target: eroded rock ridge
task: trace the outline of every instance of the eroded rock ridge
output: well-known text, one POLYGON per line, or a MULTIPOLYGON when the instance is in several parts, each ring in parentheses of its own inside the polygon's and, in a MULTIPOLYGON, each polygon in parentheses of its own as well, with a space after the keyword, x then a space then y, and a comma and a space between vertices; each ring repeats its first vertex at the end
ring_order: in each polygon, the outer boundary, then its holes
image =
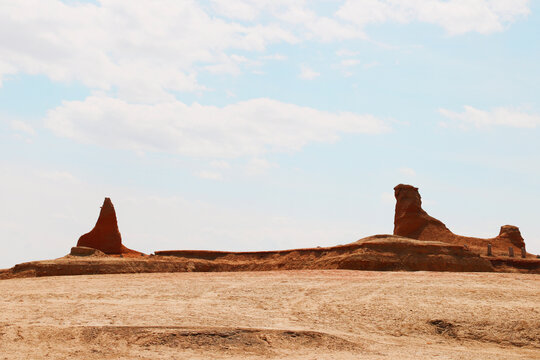
POLYGON ((422 240, 439 241, 452 244, 465 245, 473 251, 482 254, 486 253, 487 245, 491 244, 495 255, 507 255, 509 247, 514 247, 518 249, 525 247, 525 243, 517 226, 509 225, 502 225, 498 236, 486 239, 456 235, 446 227, 444 223, 428 214, 422 207, 421 197, 417 188, 411 185, 399 184, 394 188, 396 201, 394 224, 394 235, 422 240))

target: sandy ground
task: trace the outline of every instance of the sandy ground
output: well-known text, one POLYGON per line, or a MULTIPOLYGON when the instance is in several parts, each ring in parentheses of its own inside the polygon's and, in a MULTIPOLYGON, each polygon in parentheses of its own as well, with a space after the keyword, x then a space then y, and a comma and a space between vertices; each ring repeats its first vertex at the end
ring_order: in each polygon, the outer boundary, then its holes
POLYGON ((527 274, 347 271, 343 270, 223 273, 178 273, 72 276, 0 280, 0 359, 258 359, 262 358, 327 359, 540 359, 540 276, 527 274))

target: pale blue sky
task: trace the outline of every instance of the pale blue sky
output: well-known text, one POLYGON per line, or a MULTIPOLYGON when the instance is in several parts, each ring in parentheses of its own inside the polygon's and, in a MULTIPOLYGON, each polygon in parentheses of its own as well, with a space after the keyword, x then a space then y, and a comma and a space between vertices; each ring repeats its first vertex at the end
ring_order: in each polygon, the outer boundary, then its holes
POLYGON ((168 249, 196 249, 249 250, 344 244, 375 233, 392 233, 394 209, 393 187, 401 182, 419 186, 426 210, 458 234, 485 237, 497 236, 501 224, 519 225, 530 252, 540 253, 540 182, 540 3, 536 1, 485 0, 345 1, 237 0, 181 1, 98 1, 20 0, 0 2, 0 199, 0 268, 31 260, 62 256, 94 225, 103 198, 110 195, 117 210, 125 245, 146 252, 168 249))

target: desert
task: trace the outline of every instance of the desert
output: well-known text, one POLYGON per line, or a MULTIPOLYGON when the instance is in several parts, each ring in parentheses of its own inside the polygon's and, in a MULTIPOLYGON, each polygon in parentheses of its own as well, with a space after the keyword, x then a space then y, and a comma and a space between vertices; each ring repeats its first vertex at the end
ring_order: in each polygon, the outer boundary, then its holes
POLYGON ((540 355, 540 282, 537 275, 510 273, 398 272, 335 270, 294 270, 290 271, 246 272, 176 273, 66 276, 0 280, 0 359, 268 359, 420 359, 538 359, 540 355))

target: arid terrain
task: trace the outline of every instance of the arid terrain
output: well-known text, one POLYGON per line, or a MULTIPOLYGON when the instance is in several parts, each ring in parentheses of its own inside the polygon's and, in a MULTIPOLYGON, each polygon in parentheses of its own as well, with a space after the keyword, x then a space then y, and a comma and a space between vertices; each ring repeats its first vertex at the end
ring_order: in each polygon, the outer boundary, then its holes
POLYGON ((166 250, 147 255, 123 246, 112 201, 106 197, 95 227, 81 237, 70 253, 62 258, 22 263, 0 271, 0 359, 255 359, 259 358, 322 359, 540 359, 540 260, 525 251, 525 244, 518 227, 504 224, 498 236, 486 240, 456 235, 422 209, 418 189, 409 185, 399 185, 395 188, 397 200, 394 235, 373 235, 348 244, 329 247, 250 252, 195 250, 166 250), (512 254, 514 247, 521 256, 512 254))
POLYGON ((540 278, 533 274, 504 273, 381 272, 341 270, 200 273, 168 273, 68 276, 0 280, 0 359, 255 359, 260 358, 327 359, 540 359, 540 278))

